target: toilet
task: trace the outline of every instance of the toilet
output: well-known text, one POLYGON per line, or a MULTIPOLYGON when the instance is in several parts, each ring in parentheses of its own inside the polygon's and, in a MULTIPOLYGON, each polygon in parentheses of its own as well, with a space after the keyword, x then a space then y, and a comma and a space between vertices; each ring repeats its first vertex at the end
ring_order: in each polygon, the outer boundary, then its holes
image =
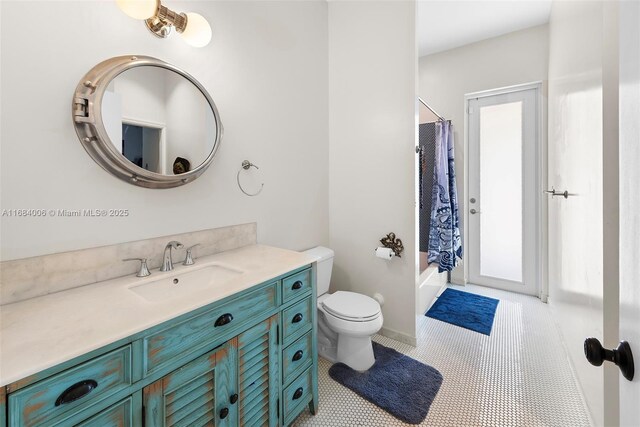
POLYGON ((332 362, 341 362, 358 371, 366 371, 374 364, 375 360, 372 346, 371 337, 381 329, 383 322, 383 318, 380 305, 376 300, 365 295, 353 292, 339 291, 332 294, 328 294, 333 263, 334 254, 333 250, 323 247, 315 247, 304 252, 317 260, 317 269, 318 352, 320 356, 332 362))

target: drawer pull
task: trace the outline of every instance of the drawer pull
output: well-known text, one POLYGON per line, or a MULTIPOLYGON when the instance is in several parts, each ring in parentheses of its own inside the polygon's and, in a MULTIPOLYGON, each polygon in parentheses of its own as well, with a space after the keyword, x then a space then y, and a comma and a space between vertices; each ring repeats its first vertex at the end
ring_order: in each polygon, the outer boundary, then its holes
POLYGON ((228 313, 221 315, 215 322, 213 327, 217 327, 225 325, 230 323, 233 319, 233 318, 232 314, 228 313))
POLYGON ((297 350, 293 356, 292 361, 297 361, 301 359, 303 355, 303 351, 302 350, 297 350))
POLYGON ((63 404, 67 404, 82 398, 92 392, 96 387, 97 389, 98 383, 94 380, 83 380, 71 386, 64 391, 57 399, 54 406, 59 406, 63 404))
POLYGON ((296 316, 295 314, 292 320, 292 323, 298 323, 303 320, 303 315, 301 313, 297 313, 296 316))
POLYGON ((301 289, 303 284, 302 281, 298 280, 299 281, 294 282, 291 289, 293 290, 297 290, 301 289))
POLYGON ((298 399, 302 396, 303 392, 303 388, 301 387, 297 389, 296 390, 293 395, 293 400, 297 400, 298 399))
POLYGON ((238 398, 238 394, 234 394, 230 396, 230 402, 231 404, 235 404, 237 402, 238 398))
POLYGON ((219 413, 220 419, 223 419, 227 417, 229 413, 229 409, 228 408, 224 408, 220 410, 220 415, 219 413))

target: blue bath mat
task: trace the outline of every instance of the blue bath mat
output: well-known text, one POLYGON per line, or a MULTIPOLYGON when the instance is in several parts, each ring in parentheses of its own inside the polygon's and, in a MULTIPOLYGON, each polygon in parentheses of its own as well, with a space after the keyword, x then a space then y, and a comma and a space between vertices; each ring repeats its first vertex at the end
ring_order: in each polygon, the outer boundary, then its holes
POLYGON ((426 316, 490 336, 495 315, 496 310, 499 300, 470 293, 447 288, 440 296, 430 309, 426 312, 426 316))
POLYGON ((402 421, 412 424, 419 424, 424 420, 435 397, 442 383, 443 378, 439 371, 432 367, 419 362, 392 349, 373 342, 373 348, 376 362, 367 372, 359 372, 354 370, 342 363, 336 363, 329 370, 329 374, 334 380, 350 389, 365 399, 383 409, 402 421))

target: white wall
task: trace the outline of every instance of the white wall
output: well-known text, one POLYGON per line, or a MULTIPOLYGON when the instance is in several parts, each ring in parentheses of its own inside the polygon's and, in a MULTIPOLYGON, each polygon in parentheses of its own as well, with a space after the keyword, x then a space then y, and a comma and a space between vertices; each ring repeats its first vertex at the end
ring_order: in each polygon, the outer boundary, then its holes
POLYGON ((205 48, 192 48, 174 34, 165 41, 152 36, 140 21, 133 20, 119 10, 114 1, 1 1, 1 10, 2 89, 1 168, 2 189, 1 204, 3 209, 35 208, 54 209, 98 208, 126 208, 132 213, 126 218, 1 218, 1 258, 6 260, 248 222, 258 222, 258 242, 299 250, 318 244, 328 244, 328 153, 327 4, 323 1, 285 2, 257 1, 173 1, 171 6, 178 10, 195 11, 205 16, 213 26, 213 41, 205 48), (78 82, 87 71, 103 59, 124 54, 140 54, 154 56, 177 65, 196 77, 209 90, 219 109, 226 132, 219 152, 208 171, 193 183, 175 189, 153 190, 132 186, 109 175, 88 156, 77 139, 71 119, 71 98, 78 82), (236 186, 235 176, 244 158, 256 163, 261 170, 245 174, 245 184, 250 191, 262 182, 266 183, 261 195, 252 199, 242 194, 236 186))
MULTIPOLYGON (((461 219, 461 226, 464 232, 464 216, 466 201, 464 183, 465 178, 464 167, 464 94, 536 81, 546 81, 548 69, 548 26, 544 25, 520 31, 439 53, 422 57, 419 61, 419 96, 441 115, 453 121, 455 144, 457 185, 459 196, 461 219)), ((455 283, 464 283, 467 276, 462 265, 452 272, 451 281, 455 283)))
POLYGON ((329 1, 329 117, 330 129, 329 170, 330 238, 335 257, 331 288, 356 291, 369 295, 379 292, 385 297, 383 333, 410 342, 415 342, 415 316, 413 311, 416 289, 416 266, 415 154, 417 117, 416 94, 416 77, 415 2, 379 1, 329 1), (392 231, 403 241, 405 249, 402 257, 386 261, 374 257, 373 251, 383 236, 392 231))

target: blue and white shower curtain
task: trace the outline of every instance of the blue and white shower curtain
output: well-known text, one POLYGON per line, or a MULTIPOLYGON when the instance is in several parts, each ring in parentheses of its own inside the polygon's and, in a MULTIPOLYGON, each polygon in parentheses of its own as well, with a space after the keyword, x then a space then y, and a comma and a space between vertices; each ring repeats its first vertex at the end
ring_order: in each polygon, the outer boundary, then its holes
POLYGON ((455 179, 454 150, 453 132, 451 122, 447 121, 441 121, 436 124, 436 137, 434 178, 432 192, 432 198, 428 254, 428 263, 437 262, 439 266, 439 272, 450 271, 457 265, 458 259, 462 258, 462 246, 459 228, 459 220, 457 190, 455 179))

